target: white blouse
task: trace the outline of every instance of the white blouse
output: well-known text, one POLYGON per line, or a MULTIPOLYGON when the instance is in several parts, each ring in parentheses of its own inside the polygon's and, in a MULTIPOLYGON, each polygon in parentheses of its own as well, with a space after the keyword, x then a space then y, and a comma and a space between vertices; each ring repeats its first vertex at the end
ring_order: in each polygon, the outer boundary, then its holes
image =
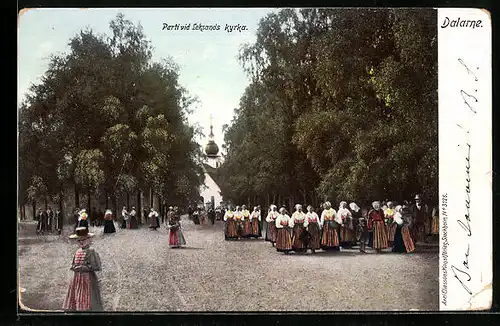
POLYGON ((398 212, 397 211, 394 215, 394 220, 397 224, 401 226, 402 225, 404 221, 403 222, 402 214, 398 212))
POLYGON ((270 211, 267 216, 266 218, 266 222, 271 223, 269 222, 274 222, 277 218, 279 215, 279 213, 274 211, 270 211))
POLYGON ((241 213, 243 219, 249 219, 250 217, 250 212, 247 210, 243 210, 241 213))
POLYGON ((233 219, 234 215, 235 214, 231 211, 226 211, 225 216, 224 214, 223 220, 226 221, 229 219, 233 219))
POLYGON ((304 227, 306 227, 311 223, 318 223, 318 226, 320 223, 319 218, 317 214, 314 212, 310 213, 308 212, 305 216, 304 227))
POLYGON ((341 208, 337 213, 342 221, 343 221, 347 218, 352 218, 352 214, 349 210, 345 208, 341 208))
POLYGON ((320 225, 323 226, 325 221, 335 220, 337 223, 342 224, 342 220, 339 214, 338 216, 336 212, 333 208, 331 208, 327 210, 323 210, 322 215, 321 213, 320 225))
POLYGON ((234 219, 239 221, 242 220, 243 216, 241 211, 235 211, 234 214, 234 219))
POLYGON ((293 213, 291 219, 292 219, 294 224, 297 223, 303 223, 305 220, 305 213, 296 211, 296 212, 293 213))
POLYGON ((276 228, 279 229, 283 228, 283 225, 282 227, 281 222, 287 222, 289 227, 293 227, 294 225, 293 219, 292 219, 286 214, 279 214, 275 221, 276 228))
POLYGON ((154 212, 150 212, 149 217, 152 218, 150 217, 154 217, 158 216, 158 213, 156 211, 152 211, 154 212))
POLYGON ((254 211, 253 213, 252 211, 251 218, 251 219, 256 218, 260 221, 261 221, 261 216, 260 211, 254 211))

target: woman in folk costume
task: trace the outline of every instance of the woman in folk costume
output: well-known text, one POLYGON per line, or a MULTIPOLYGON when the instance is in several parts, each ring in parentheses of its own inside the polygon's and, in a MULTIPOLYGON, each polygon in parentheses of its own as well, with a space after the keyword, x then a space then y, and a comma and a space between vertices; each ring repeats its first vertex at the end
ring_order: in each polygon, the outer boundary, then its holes
POLYGON ((321 232, 320 225, 320 220, 317 214, 313 210, 313 208, 310 204, 307 208, 308 211, 305 216, 304 224, 303 224, 306 229, 308 237, 306 238, 308 239, 307 244, 307 248, 310 249, 313 254, 316 250, 320 249, 321 232))
POLYGON ((127 228, 128 222, 129 214, 126 208, 126 206, 123 206, 122 213, 122 219, 121 228, 123 229, 127 228))
POLYGON ((368 214, 368 229, 373 231, 373 248, 378 252, 376 253, 381 253, 382 249, 388 248, 388 244, 386 230, 385 226, 384 219, 385 218, 384 213, 380 208, 380 201, 376 201, 372 203, 373 208, 368 214))
POLYGON ((113 219, 112 211, 109 209, 107 209, 104 215, 104 233, 115 233, 116 231, 113 219))
POLYGON ((247 238, 251 236, 252 231, 251 227, 250 212, 247 210, 245 205, 242 205, 241 216, 242 214, 242 237, 247 238))
POLYGON ((182 246, 186 245, 186 242, 182 232, 180 221, 180 217, 174 212, 174 214, 169 215, 168 222, 167 220, 169 231, 169 246, 172 248, 178 248, 182 246))
POLYGON ((365 249, 366 247, 366 243, 368 239, 367 216, 368 212, 366 209, 361 209, 356 203, 352 202, 349 205, 356 223, 356 237, 360 244, 360 253, 366 253, 365 249))
POLYGON ((348 209, 347 202, 343 201, 339 204, 339 209, 336 214, 341 218, 342 222, 340 229, 340 241, 342 246, 347 248, 352 246, 356 244, 356 235, 354 227, 352 212, 348 209))
POLYGON ((95 272, 101 270, 101 264, 98 253, 94 249, 90 248, 92 233, 89 233, 87 228, 83 227, 78 227, 75 232, 70 238, 77 240, 81 248, 77 250, 73 258, 72 264, 70 269, 75 273, 70 283, 66 297, 63 304, 63 309, 69 311, 98 311, 103 310, 100 290, 98 280, 95 272))
POLYGON ((150 221, 150 226, 148 227, 156 231, 160 226, 159 216, 157 212, 152 208, 151 207, 148 217, 150 221))
POLYGON ((82 209, 79 213, 78 222, 78 226, 76 227, 84 227, 88 229, 89 228, 88 215, 85 209, 82 209))
POLYGON ((302 205, 298 204, 295 206, 296 210, 293 214, 291 218, 293 226, 293 242, 292 247, 294 251, 299 252, 303 252, 307 250, 307 232, 306 228, 304 224, 306 215, 302 210, 302 205))
POLYGON ((389 201, 388 203, 387 201, 387 208, 384 210, 386 229, 388 241, 388 246, 391 247, 393 246, 395 232, 396 232, 397 225, 394 221, 394 217, 396 212, 394 209, 393 202, 389 201))
POLYGON ((277 231, 275 222, 279 214, 277 211, 277 206, 273 204, 273 205, 270 206, 268 214, 266 218, 267 225, 265 241, 267 241, 271 242, 273 246, 275 245, 276 241, 276 237, 277 231))
POLYGON ((250 236, 256 238, 262 237, 261 236, 261 230, 260 226, 261 218, 261 214, 258 206, 255 206, 253 211, 251 215, 250 214, 251 228, 251 232, 250 236))
POLYGON ((292 244, 292 228, 294 227, 294 223, 292 219, 286 214, 286 209, 281 208, 278 216, 275 221, 276 228, 277 230, 276 245, 275 245, 278 252, 283 252, 287 255, 293 249, 292 244))
POLYGON ((323 211, 321 215, 320 224, 322 227, 322 233, 321 246, 323 250, 330 250, 339 251, 339 231, 342 221, 340 217, 341 216, 337 216, 336 212, 331 206, 331 202, 325 202, 324 205, 325 209, 323 211))
POLYGON ((129 229, 136 229, 138 228, 138 224, 136 216, 137 213, 136 212, 135 207, 132 207, 132 209, 130 213, 130 216, 128 226, 129 229))
POLYGON ((404 220, 402 213, 402 206, 398 205, 395 210, 394 220, 394 224, 397 226, 394 237, 394 246, 392 250, 393 252, 404 253, 409 253, 414 251, 415 249, 413 241, 411 237, 408 222, 404 220))
POLYGON ((435 206, 432 211, 431 226, 431 235, 435 236, 439 234, 439 207, 437 206, 435 206))
POLYGON ((234 213, 234 219, 236 223, 237 229, 237 234, 238 234, 237 238, 241 238, 243 235, 243 224, 242 226, 243 218, 242 212, 240 206, 236 206, 236 209, 234 213))
POLYGON ((238 234, 237 223, 235 219, 234 213, 232 209, 232 207, 229 207, 224 216, 223 219, 225 223, 225 229, 224 227, 225 235, 225 240, 229 240, 236 239, 238 238, 238 234))

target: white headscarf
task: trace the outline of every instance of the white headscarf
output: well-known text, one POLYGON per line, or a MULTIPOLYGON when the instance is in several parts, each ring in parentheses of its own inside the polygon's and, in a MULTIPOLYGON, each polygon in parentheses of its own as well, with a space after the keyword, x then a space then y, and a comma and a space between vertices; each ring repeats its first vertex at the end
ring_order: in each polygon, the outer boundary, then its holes
POLYGON ((354 212, 358 212, 360 209, 358 205, 356 203, 352 202, 349 205, 350 209, 354 211, 354 212))
POLYGON ((403 224, 403 220, 401 212, 402 208, 401 204, 395 207, 396 213, 394 215, 394 220, 398 225, 402 225, 403 224))

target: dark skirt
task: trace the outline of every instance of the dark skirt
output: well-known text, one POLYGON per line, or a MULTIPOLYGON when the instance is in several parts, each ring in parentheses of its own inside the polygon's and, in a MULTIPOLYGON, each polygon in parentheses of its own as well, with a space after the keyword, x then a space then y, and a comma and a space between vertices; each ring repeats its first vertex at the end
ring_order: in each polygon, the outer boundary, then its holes
POLYGON ((113 220, 105 220, 104 223, 104 233, 115 233, 116 231, 115 226, 113 220))
POLYGON ((356 236, 355 231, 354 229, 350 229, 347 225, 341 225, 340 238, 341 244, 346 245, 352 245, 356 243, 356 236))
POLYGON ((149 228, 151 228, 155 230, 160 226, 159 222, 159 218, 154 216, 151 219, 149 228))
POLYGON ((306 238, 307 232, 305 228, 302 223, 296 223, 293 228, 293 242, 292 246, 295 251, 304 251, 306 248, 306 238))
POLYGON ((321 233, 319 226, 317 223, 310 223, 307 227, 308 237, 308 241, 307 248, 314 250, 320 249, 321 233))
POLYGON ((285 227, 283 228, 277 229, 277 231, 276 248, 278 252, 288 252, 292 250, 292 231, 289 227, 285 227))
POLYGON ((397 223, 391 223, 386 226, 386 228, 388 241, 388 245, 391 246, 392 246, 395 240, 395 234, 397 226, 397 223))
POLYGON ((136 217, 130 217, 129 224, 129 229, 137 229, 138 227, 138 225, 136 217))
POLYGON ((253 218, 251 221, 251 236, 257 238, 261 237, 261 233, 260 222, 257 218, 253 218))
POLYGON ((330 225, 326 220, 323 227, 321 242, 321 248, 325 250, 339 250, 339 241, 338 228, 330 225))
POLYGON ((267 222, 267 228, 266 232, 265 241, 270 241, 268 242, 274 243, 276 242, 276 238, 277 232, 276 226, 274 221, 270 222, 267 222))
POLYGON ((414 244, 411 238, 408 226, 406 225, 401 226, 397 225, 394 236, 394 246, 392 250, 394 252, 403 253, 407 253, 411 252, 415 250, 414 244))
POLYGON ((127 221, 124 219, 122 219, 121 228, 123 229, 127 228, 127 221))
POLYGON ((89 224, 88 220, 80 220, 77 225, 79 226, 77 227, 84 227, 88 229, 89 228, 89 224))

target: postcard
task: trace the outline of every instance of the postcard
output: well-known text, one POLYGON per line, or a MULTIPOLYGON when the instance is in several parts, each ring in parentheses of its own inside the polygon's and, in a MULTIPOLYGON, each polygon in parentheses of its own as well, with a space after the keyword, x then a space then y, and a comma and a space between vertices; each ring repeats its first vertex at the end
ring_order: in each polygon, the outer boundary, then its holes
POLYGON ((491 17, 484 9, 438 8, 28 8, 18 11, 18 314, 97 312, 319 312, 489 310, 492 304, 492 96, 491 17))

